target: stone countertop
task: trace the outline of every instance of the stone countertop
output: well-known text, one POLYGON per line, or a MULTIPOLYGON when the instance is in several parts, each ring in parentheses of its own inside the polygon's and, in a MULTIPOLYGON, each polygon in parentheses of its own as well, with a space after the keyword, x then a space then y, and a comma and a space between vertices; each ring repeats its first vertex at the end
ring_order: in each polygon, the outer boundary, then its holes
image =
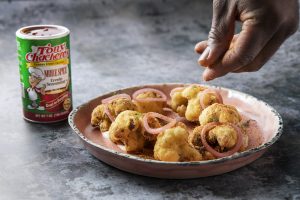
POLYGON ((210 27, 211 13, 211 0, 153 1, 148 0, 138 1, 123 0, 101 1, 94 0, 86 1, 12 1, 0 1, 0 53, 1 57, 0 68, 1 99, 0 106, 0 199, 137 199, 300 199, 300 77, 300 36, 299 31, 285 42, 277 53, 260 71, 255 73, 231 74, 211 82, 210 84, 227 87, 248 93, 271 104, 282 115, 284 122, 283 136, 258 160, 247 166, 232 172, 217 176, 190 180, 163 180, 130 174, 106 165, 89 154, 72 131, 67 122, 56 124, 35 124, 26 122, 22 117, 21 96, 15 38, 15 31, 22 26, 36 24, 61 24, 71 29, 71 40, 73 95, 75 107, 107 91, 140 84, 172 82, 200 82, 202 70, 196 63, 198 57, 193 51, 194 46, 198 41, 206 38, 210 27))

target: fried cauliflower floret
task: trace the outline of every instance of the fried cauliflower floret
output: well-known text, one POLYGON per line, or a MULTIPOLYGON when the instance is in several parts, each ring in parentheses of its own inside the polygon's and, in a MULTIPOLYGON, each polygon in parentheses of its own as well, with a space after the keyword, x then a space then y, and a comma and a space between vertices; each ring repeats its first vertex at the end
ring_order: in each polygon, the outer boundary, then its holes
POLYGON ((182 91, 182 96, 189 100, 188 101, 188 102, 185 114, 185 118, 189 121, 195 122, 199 120, 199 116, 202 110, 200 103, 200 93, 207 88, 197 85, 190 85, 182 91))
MULTIPOLYGON (((102 132, 107 131, 109 128, 111 124, 111 121, 105 113, 105 105, 101 104, 102 105, 98 105, 93 111, 91 117, 91 122, 92 126, 97 127, 99 127, 102 132)), ((123 111, 128 110, 136 110, 136 106, 133 104, 131 100, 123 98, 118 98, 114 100, 107 105, 110 113, 113 117, 115 117, 120 113, 123 111)))
POLYGON ((203 127, 201 126, 199 126, 195 128, 191 134, 189 134, 188 139, 189 144, 199 151, 201 153, 203 160, 211 160, 216 158, 210 153, 211 152, 206 151, 202 143, 201 138, 201 132, 203 127))
POLYGON ((178 113, 181 117, 184 117, 185 115, 186 110, 188 102, 188 99, 182 96, 182 91, 185 89, 181 89, 181 90, 176 91, 172 94, 171 99, 171 107, 173 110, 174 111, 178 113))
POLYGON ((126 110, 119 114, 115 120, 111 125, 109 129, 109 137, 112 142, 124 144, 127 152, 137 152, 142 150, 144 146, 145 142, 145 139, 142 133, 143 129, 140 120, 142 116, 142 114, 138 112, 126 110))
POLYGON ((217 126, 208 132, 207 141, 212 144, 217 142, 217 143, 220 147, 222 151, 224 148, 229 149, 233 148, 236 145, 238 137, 236 130, 231 126, 229 125, 224 124, 222 125, 217 126))
MULTIPOLYGON (((149 126, 152 128, 160 128, 161 126, 161 125, 158 119, 157 119, 153 117, 149 117, 147 121, 148 121, 149 126)), ((155 142, 157 138, 157 135, 155 134, 151 134, 144 130, 143 129, 142 133, 146 140, 151 142, 155 142)))
POLYGON ((182 96, 189 100, 196 97, 198 94, 200 92, 206 89, 206 88, 199 85, 191 85, 187 87, 182 91, 182 96))
POLYGON ((188 101, 188 103, 185 114, 185 118, 189 121, 195 122, 199 120, 199 116, 202 111, 202 109, 200 103, 199 97, 198 95, 188 101))
POLYGON ((126 110, 131 110, 135 111, 137 109, 135 104, 129 99, 123 98, 118 98, 116 99, 115 99, 108 104, 108 108, 110 112, 113 117, 117 117, 117 115, 126 110))
POLYGON ((203 125, 204 125, 211 122, 217 122, 226 123, 226 122, 230 123, 234 123, 236 124, 241 121, 241 117, 238 112, 236 108, 232 106, 216 103, 214 104, 209 106, 203 110, 199 117, 200 124, 203 125))
POLYGON ((201 139, 201 132, 203 127, 202 126, 198 126, 196 127, 195 127, 193 131, 189 134, 188 139, 189 144, 193 146, 195 149, 200 150, 204 147, 203 146, 201 139))
POLYGON ((165 130, 164 132, 159 134, 157 138, 157 141, 154 147, 154 158, 158 160, 165 161, 175 162, 182 161, 198 161, 202 160, 202 158, 201 154, 188 143, 188 131, 184 128, 180 126, 176 126, 176 127, 165 130))
MULTIPOLYGON (((156 141, 157 135, 151 134, 145 131, 142 124, 142 120, 143 114, 136 111, 131 111, 127 110, 120 113, 112 124, 109 130, 109 136, 111 141, 115 143, 119 143, 124 144, 127 152, 137 152, 142 151, 145 145, 151 146, 156 141)), ((149 126, 153 128, 157 128, 161 127, 159 121, 155 118, 148 118, 148 122, 149 126)))
POLYGON ((202 109, 200 104, 199 97, 199 92, 204 90, 205 88, 201 86, 197 85, 191 85, 181 90, 175 91, 171 97, 171 106, 173 110, 183 117, 186 117, 187 120, 192 121, 198 121, 198 118, 202 109))
POLYGON ((111 122, 107 115, 105 114, 104 109, 104 105, 100 104, 102 105, 99 105, 95 108, 94 109, 91 115, 91 122, 92 126, 97 127, 99 127, 100 131, 103 132, 107 131, 109 128, 111 124, 111 122))
MULTIPOLYGON (((218 151, 220 152, 224 152, 234 148, 238 140, 238 134, 234 128, 228 124, 220 124, 209 131, 206 138, 207 142, 218 151)), ((205 151, 205 148, 202 143, 201 138, 201 134, 203 126, 197 126, 189 136, 188 140, 191 145, 195 148, 200 151, 204 159, 208 160, 210 159, 214 159, 213 155, 207 151, 205 151)), ((241 147, 238 151, 243 151, 247 148, 248 144, 248 137, 245 132, 241 131, 243 132, 243 142, 241 147)))
MULTIPOLYGON (((236 145, 238 138, 238 134, 234 128, 228 124, 223 124, 217 126, 211 130, 210 130, 208 134, 207 141, 212 144, 217 142, 217 144, 220 148, 222 152, 225 149, 229 149, 234 148, 235 144, 236 145)), ((241 129, 242 133, 242 145, 239 150, 240 151, 245 151, 248 146, 248 136, 243 129, 241 129)))
POLYGON ((205 93, 207 94, 203 94, 203 103, 205 106, 209 106, 215 103, 218 103, 218 99, 216 95, 213 93, 205 93))
MULTIPOLYGON (((208 88, 198 85, 190 85, 190 86, 174 92, 174 93, 171 97, 171 108, 181 116, 186 118, 187 120, 192 122, 196 122, 199 120, 199 116, 201 113, 203 109, 201 106, 200 101, 200 97, 202 96, 202 92, 208 88)), ((207 106, 217 102, 218 100, 215 94, 211 93, 205 93, 207 94, 203 94, 203 104, 207 106)))
MULTIPOLYGON (((152 112, 163 113, 163 109, 166 105, 166 103, 165 102, 157 101, 141 102, 137 102, 136 100, 135 104, 137 107, 137 111, 141 112, 142 113, 152 112)), ((143 93, 139 94, 136 98, 138 99, 151 98, 158 98, 162 97, 160 96, 154 92, 150 91, 148 92, 143 93)))

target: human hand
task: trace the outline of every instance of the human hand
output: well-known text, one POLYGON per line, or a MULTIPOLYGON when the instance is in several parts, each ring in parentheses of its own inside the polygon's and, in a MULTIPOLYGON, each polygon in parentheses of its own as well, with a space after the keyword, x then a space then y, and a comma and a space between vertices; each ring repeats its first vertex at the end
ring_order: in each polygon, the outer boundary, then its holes
POLYGON ((203 80, 208 81, 224 75, 230 72, 238 73, 239 72, 251 72, 259 70, 271 57, 285 40, 297 30, 299 18, 298 9, 298 0, 213 0, 213 16, 211 29, 208 36, 208 40, 199 42, 195 47, 195 51, 201 55, 198 62, 202 66, 207 67, 203 73, 203 80), (234 35, 235 24, 235 20, 242 21, 242 31, 238 34, 234 35))

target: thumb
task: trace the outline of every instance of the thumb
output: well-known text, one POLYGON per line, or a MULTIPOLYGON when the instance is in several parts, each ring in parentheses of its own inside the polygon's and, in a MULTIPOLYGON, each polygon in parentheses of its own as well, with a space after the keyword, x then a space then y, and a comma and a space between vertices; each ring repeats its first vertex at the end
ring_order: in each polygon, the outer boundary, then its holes
POLYGON ((205 51, 200 57, 198 61, 200 65, 206 66, 210 66, 216 62, 219 58, 223 56, 228 49, 234 33, 234 28, 236 13, 235 5, 234 1, 230 0, 213 0, 213 17, 212 22, 211 29, 208 36, 208 46, 205 51))

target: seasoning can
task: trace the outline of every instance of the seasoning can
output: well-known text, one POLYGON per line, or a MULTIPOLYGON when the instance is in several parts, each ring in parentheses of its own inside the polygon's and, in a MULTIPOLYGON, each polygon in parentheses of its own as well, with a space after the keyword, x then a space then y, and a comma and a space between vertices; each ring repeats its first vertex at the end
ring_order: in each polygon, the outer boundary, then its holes
POLYGON ((21 28, 16 32, 20 77, 22 92, 23 111, 25 119, 32 122, 47 123, 62 121, 66 119, 72 109, 72 97, 71 74, 69 30, 65 27, 56 25, 34 25, 21 28))

